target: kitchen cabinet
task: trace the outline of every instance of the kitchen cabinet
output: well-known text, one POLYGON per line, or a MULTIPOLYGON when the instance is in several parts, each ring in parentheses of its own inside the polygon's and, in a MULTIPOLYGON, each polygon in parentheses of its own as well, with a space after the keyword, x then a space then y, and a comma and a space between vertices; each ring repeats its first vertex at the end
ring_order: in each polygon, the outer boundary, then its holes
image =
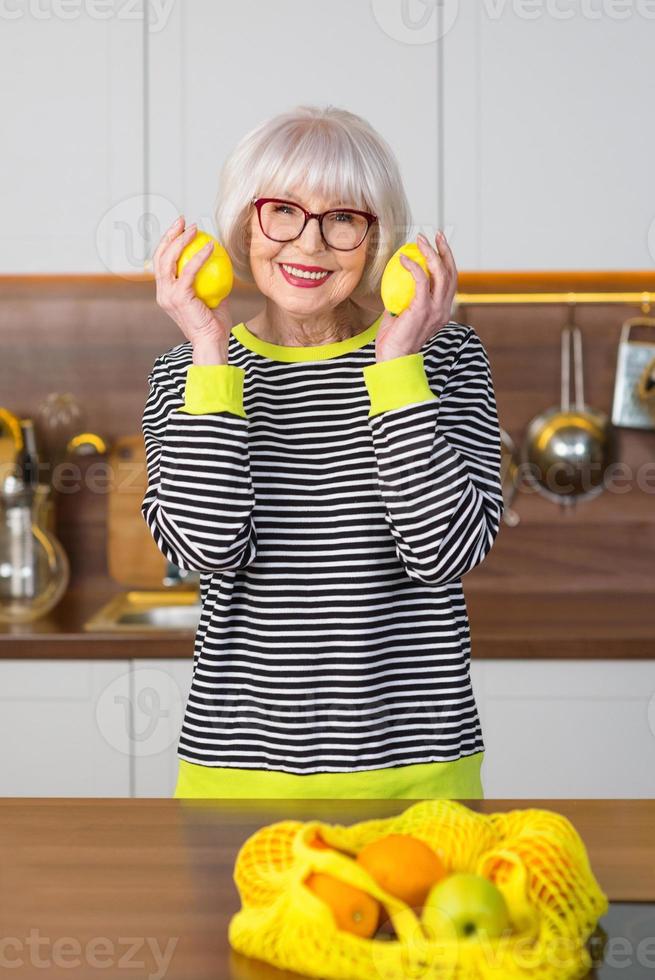
POLYGON ((177 751, 183 716, 192 677, 192 658, 175 660, 171 659, 160 660, 146 659, 132 661, 132 688, 134 727, 135 735, 132 748, 134 771, 133 796, 138 797, 172 797, 177 780, 178 762, 177 751))
POLYGON ((11 168, 0 187, 3 232, 0 242, 0 264, 3 274, 93 272, 142 272, 144 256, 143 218, 143 16, 135 5, 103 0, 103 4, 10 4, 3 12, 0 51, 4 74, 2 124, 6 160, 11 158, 11 168))
POLYGON ((651 661, 621 661, 473 660, 472 676, 486 747, 482 776, 486 798, 537 796, 565 798, 654 798, 655 790, 655 663, 651 661))
MULTIPOLYGON (((481 772, 486 798, 545 796, 564 798, 655 798, 655 661, 483 660, 472 659, 471 674, 487 750, 481 772)), ((191 660, 133 660, 134 677, 133 694, 137 725, 150 726, 150 747, 146 738, 135 746, 134 765, 136 797, 170 797, 174 790, 178 767, 177 744, 192 675, 191 660)))
MULTIPOLYGON (((541 796, 564 798, 655 798, 655 663, 648 661, 614 661, 482 660, 472 659, 471 671, 486 747, 482 776, 486 798, 541 796)), ((135 797, 169 797, 173 793, 177 775, 177 743, 193 669, 189 660, 134 661, 135 678, 140 677, 133 689, 136 717, 140 697, 144 703, 143 725, 150 710, 159 717, 158 728, 151 722, 153 746, 135 750, 135 797), (155 691, 144 698, 144 689, 151 685, 155 691)))
POLYGON ((183 713, 191 680, 192 658, 173 660, 136 659, 130 660, 0 660, 0 796, 171 797, 177 776, 177 748, 183 713))
POLYGON ((444 228, 460 267, 468 270, 577 269, 651 269, 655 255, 655 208, 651 163, 655 146, 654 129, 643 124, 655 96, 655 75, 652 68, 655 9, 649 4, 554 4, 533 0, 528 4, 461 3, 445 5, 447 20, 441 43, 442 82, 439 96, 443 121, 443 162, 444 228))
MULTIPOLYGON (((0 659, 0 796, 172 797, 178 768, 177 748, 193 670, 192 657, 137 657, 111 660, 0 659)), ((560 798, 655 798, 655 662, 648 660, 501 660, 473 658, 471 674, 486 747, 482 776, 486 799, 545 795, 560 798)))
POLYGON ((655 17, 650 3, 615 4, 594 12, 589 5, 513 4, 399 4, 386 0, 357 5, 344 0, 308 5, 296 0, 271 5, 254 0, 228 5, 199 0, 192 4, 137 5, 110 0, 63 10, 16 3, 5 14, 0 51, 7 78, 3 116, 5 144, 11 148, 13 178, 0 189, 4 228, 0 256, 4 273, 139 272, 164 231, 180 211, 212 231, 217 178, 223 159, 243 134, 270 116, 298 104, 334 104, 362 114, 385 136, 398 158, 416 226, 432 237, 443 226, 461 269, 531 269, 651 268, 655 254, 655 216, 650 169, 655 137, 643 117, 655 94, 650 54, 655 17))
POLYGON ((388 141, 397 155, 417 229, 431 230, 437 221, 440 136, 436 110, 437 55, 430 24, 423 40, 403 22, 400 6, 385 2, 372 5, 341 0, 309 5, 297 0, 271 4, 248 0, 235 4, 216 4, 208 0, 197 0, 192 4, 173 4, 162 29, 150 34, 147 79, 149 97, 148 130, 149 183, 158 194, 162 215, 152 226, 152 234, 162 234, 179 211, 208 231, 214 231, 213 214, 220 168, 232 148, 247 132, 270 117, 299 105, 335 105, 364 116, 388 141))
POLYGON ((130 712, 130 662, 125 660, 23 660, 1 659, 0 664, 0 796, 124 797, 130 795, 131 757, 125 750, 125 728, 130 712))

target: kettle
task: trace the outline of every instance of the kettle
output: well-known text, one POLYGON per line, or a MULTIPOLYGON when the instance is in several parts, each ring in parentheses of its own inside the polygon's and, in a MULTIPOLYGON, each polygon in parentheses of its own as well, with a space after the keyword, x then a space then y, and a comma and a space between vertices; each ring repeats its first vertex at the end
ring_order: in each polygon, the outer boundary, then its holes
POLYGON ((32 621, 45 614, 57 604, 67 587, 70 579, 70 568, 67 556, 61 544, 50 529, 50 485, 38 483, 38 460, 32 419, 19 419, 6 409, 0 409, 0 425, 4 422, 14 442, 14 459, 3 459, 0 471, 0 622, 21 622, 32 621))

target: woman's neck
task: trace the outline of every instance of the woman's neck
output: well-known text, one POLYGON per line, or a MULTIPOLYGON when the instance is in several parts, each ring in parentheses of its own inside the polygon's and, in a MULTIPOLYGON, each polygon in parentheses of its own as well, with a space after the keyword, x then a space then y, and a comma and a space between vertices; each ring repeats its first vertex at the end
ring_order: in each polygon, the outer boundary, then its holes
POLYGON ((342 341, 363 331, 374 317, 365 310, 348 300, 336 308, 318 316, 308 317, 295 316, 267 301, 266 308, 245 324, 248 330, 263 341, 284 346, 318 346, 342 341))

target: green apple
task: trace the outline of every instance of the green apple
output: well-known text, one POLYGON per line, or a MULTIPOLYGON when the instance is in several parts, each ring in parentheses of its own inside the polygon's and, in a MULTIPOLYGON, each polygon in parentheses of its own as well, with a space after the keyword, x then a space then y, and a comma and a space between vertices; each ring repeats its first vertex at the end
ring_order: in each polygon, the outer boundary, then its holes
POLYGON ((422 923, 431 938, 456 938, 460 939, 479 938, 481 933, 485 933, 487 938, 497 937, 511 927, 508 909, 503 895, 496 885, 484 876, 472 873, 452 873, 433 886, 428 895, 422 913, 422 923))

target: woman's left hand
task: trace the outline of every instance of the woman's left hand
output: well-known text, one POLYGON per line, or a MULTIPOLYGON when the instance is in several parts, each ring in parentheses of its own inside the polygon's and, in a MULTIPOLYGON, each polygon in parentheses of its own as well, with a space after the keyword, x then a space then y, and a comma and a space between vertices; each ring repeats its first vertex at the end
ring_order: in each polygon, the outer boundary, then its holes
POLYGON ((453 255, 444 235, 440 231, 435 238, 436 251, 422 234, 417 235, 417 243, 426 260, 431 275, 426 276, 420 265, 401 253, 400 262, 414 277, 416 284, 415 295, 407 309, 397 316, 392 316, 386 309, 376 336, 376 363, 410 354, 419 353, 423 345, 450 320, 452 304, 457 288, 458 275, 453 255))

